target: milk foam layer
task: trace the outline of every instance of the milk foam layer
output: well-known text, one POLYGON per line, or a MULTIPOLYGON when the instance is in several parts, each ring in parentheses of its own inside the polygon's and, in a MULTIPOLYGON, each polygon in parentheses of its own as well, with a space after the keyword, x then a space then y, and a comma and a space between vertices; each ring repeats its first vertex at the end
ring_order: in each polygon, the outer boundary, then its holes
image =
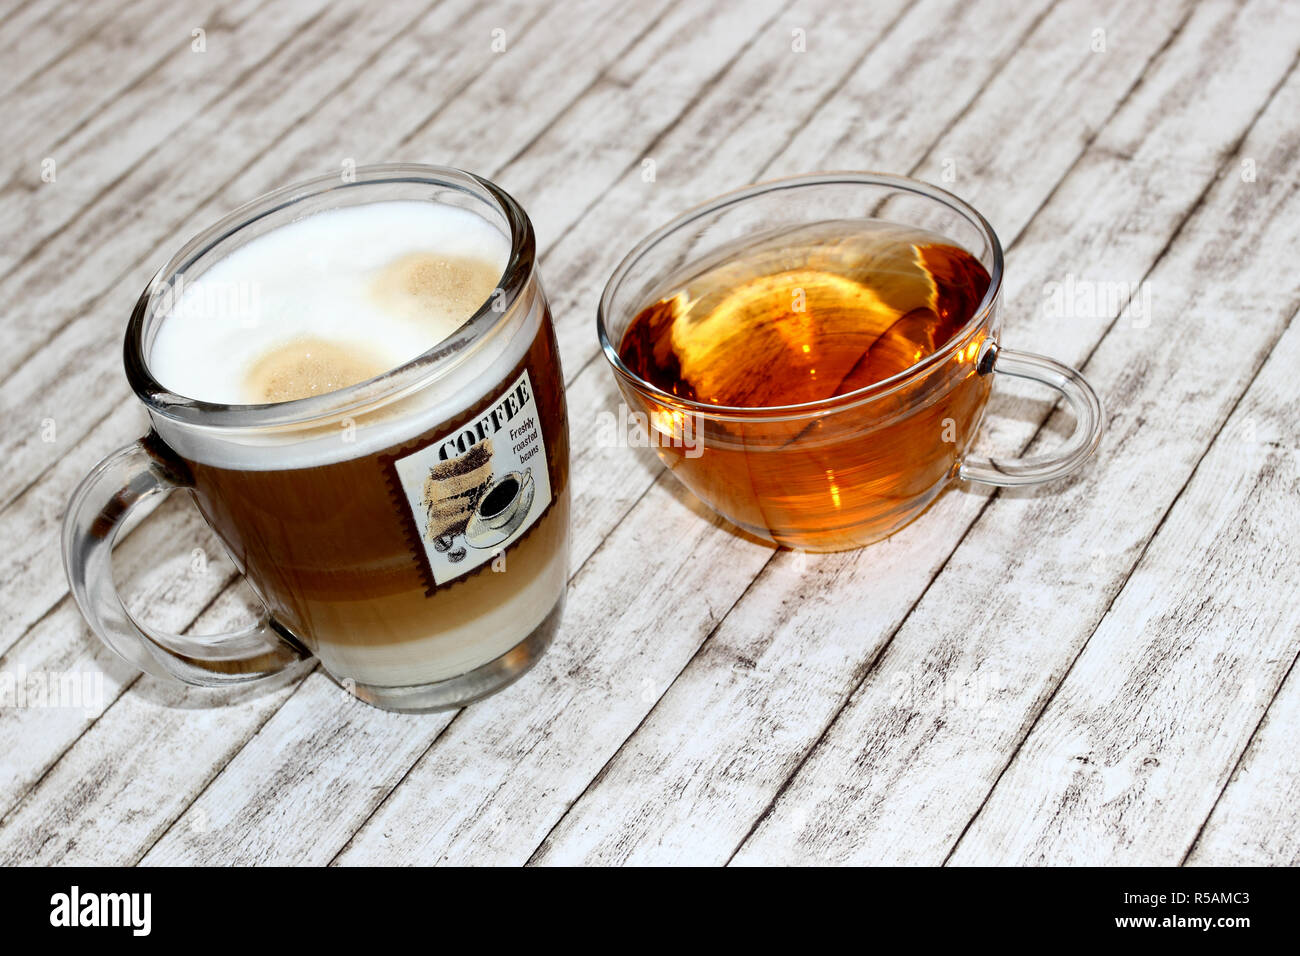
POLYGON ((236 405, 288 399, 349 384, 403 364, 435 346, 462 325, 491 294, 509 256, 509 239, 491 224, 468 210, 433 202, 406 200, 368 203, 316 213, 274 229, 242 245, 193 280, 185 281, 176 304, 161 324, 148 359, 157 381, 178 394, 204 401, 236 405), (291 383, 290 389, 266 390, 251 372, 272 353, 299 357, 285 369, 291 374, 316 367, 350 351, 357 359, 326 370, 316 386, 291 383), (429 288, 422 297, 416 284, 429 288))

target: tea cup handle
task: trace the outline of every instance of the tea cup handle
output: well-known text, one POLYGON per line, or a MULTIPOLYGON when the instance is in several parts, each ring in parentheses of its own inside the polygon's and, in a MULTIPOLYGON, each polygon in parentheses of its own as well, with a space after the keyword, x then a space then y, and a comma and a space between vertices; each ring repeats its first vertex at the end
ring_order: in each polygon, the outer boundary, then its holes
POLYGON ((967 456, 960 466, 959 477, 964 480, 1000 486, 1021 486, 1049 481, 1066 476, 1077 469, 1096 449, 1102 436, 1103 414, 1101 403, 1096 393, 1078 371, 1045 356, 1003 348, 992 342, 980 359, 979 372, 984 375, 993 372, 1042 383, 1055 389, 1063 396, 1075 419, 1074 430, 1061 447, 1051 454, 1013 459, 967 456))
POLYGON ((72 595, 95 634, 118 655, 148 673, 196 685, 215 686, 248 682, 269 676, 311 655, 279 628, 265 611, 246 629, 219 635, 185 636, 158 631, 135 620, 126 609, 113 582, 111 563, 112 547, 128 515, 145 501, 187 486, 188 481, 166 447, 154 433, 109 455, 91 471, 72 495, 64 520, 62 534, 63 557, 72 595))

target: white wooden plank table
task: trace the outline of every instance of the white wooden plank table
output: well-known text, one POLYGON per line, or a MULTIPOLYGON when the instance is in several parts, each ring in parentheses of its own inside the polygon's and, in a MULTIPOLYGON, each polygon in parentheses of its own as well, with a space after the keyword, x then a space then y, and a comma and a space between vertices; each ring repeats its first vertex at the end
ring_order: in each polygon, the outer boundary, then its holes
MULTIPOLYGON (((203 17, 161 0, 85 6, 27 0, 0 11, 0 114, 8 142, 0 177, 0 818, 0 863, 605 863, 1295 864, 1299 862, 1300 436, 1300 6, 1280 0, 1028 0, 600 2, 233 2, 203 17), (308 665, 256 694, 185 689, 138 675, 91 636, 66 592, 56 536, 64 501, 89 466, 142 429, 119 359, 126 315, 149 276, 189 235, 255 194, 344 164, 404 160, 456 165, 495 178, 531 212, 568 378, 576 498, 570 598, 561 634, 541 665, 502 694, 455 713, 404 717, 361 705, 308 665), (1003 341, 1080 366, 1106 403, 1108 431, 1098 456, 1069 481, 1023 493, 957 489, 891 540, 853 554, 803 555, 742 540, 669 479, 648 452, 581 441, 618 398, 594 337, 595 299, 617 260, 641 235, 690 205, 758 179, 820 169, 875 169, 913 175, 953 189, 988 215, 1008 248, 1003 341), (52 706, 17 688, 82 681, 81 706, 52 706)), ((122 541, 115 564, 137 614, 172 629, 219 630, 249 613, 234 568, 186 500, 166 501, 122 541)), ((981 443, 1007 452, 1051 446, 1068 426, 1040 394, 998 394, 981 443)))

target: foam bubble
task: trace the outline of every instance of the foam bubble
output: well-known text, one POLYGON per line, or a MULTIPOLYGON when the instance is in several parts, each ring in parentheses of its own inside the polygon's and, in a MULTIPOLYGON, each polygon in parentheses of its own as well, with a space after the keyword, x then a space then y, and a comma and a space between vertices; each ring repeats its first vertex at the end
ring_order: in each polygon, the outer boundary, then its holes
POLYGON ((372 378, 386 371, 386 364, 369 349, 349 346, 315 337, 305 337, 291 341, 268 352, 247 371, 244 391, 252 402, 277 403, 334 391, 372 378))

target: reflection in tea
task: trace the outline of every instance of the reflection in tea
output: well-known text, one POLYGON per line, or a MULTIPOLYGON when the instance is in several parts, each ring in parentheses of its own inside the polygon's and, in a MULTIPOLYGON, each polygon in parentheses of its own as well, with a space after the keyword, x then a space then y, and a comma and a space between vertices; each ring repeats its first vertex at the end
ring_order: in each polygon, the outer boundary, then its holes
MULTIPOLYGON (((704 454, 690 459, 670 443, 661 443, 657 451, 685 484, 742 528, 779 543, 814 550, 837 550, 859 546, 891 533, 916 514, 917 496, 930 488, 936 496, 957 467, 976 430, 990 382, 976 371, 976 359, 988 329, 965 330, 989 290, 990 274, 974 255, 933 233, 876 220, 838 220, 799 225, 732 243, 662 282, 622 335, 618 354, 631 372, 665 393, 708 406, 738 409, 737 415, 702 415, 704 454), (860 410, 810 418, 748 411, 831 400, 885 381, 939 351, 964 332, 967 336, 925 376, 907 379, 860 410)), ((671 419, 675 404, 643 394, 629 397, 646 407, 651 422, 671 419)))
POLYGON ((899 373, 943 346, 973 316, 991 281, 983 265, 970 253, 931 233, 875 220, 823 222, 783 230, 721 250, 708 264, 667 283, 667 294, 638 314, 625 332, 619 353, 630 370, 664 391, 710 405, 754 407, 780 406, 825 400, 874 384, 899 373))

